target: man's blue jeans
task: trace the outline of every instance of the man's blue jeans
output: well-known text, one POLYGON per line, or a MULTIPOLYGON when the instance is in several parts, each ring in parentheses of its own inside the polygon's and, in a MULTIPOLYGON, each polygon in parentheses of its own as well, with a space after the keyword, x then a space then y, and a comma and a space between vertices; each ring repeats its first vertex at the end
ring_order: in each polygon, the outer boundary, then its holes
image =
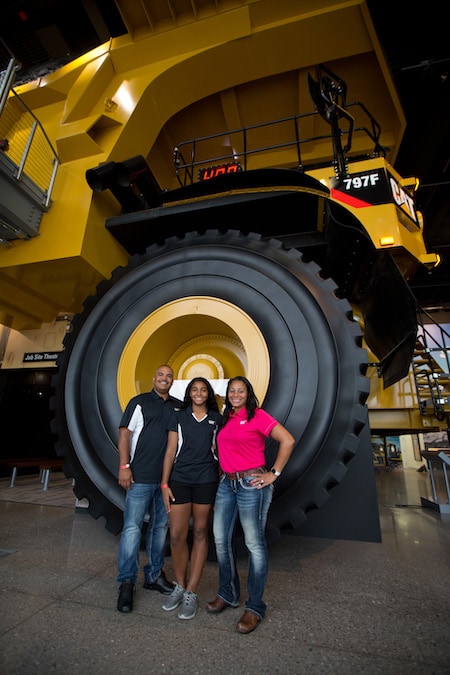
POLYGON ((149 484, 132 483, 130 488, 127 492, 123 520, 123 528, 119 545, 118 560, 118 572, 117 581, 120 583, 127 579, 131 579, 135 584, 139 567, 139 554, 142 535, 142 526, 147 513, 149 518, 146 536, 146 550, 148 562, 144 567, 145 582, 152 583, 159 577, 165 560, 165 548, 168 525, 168 516, 163 501, 159 483, 149 484))
POLYGON ((272 500, 273 490, 272 484, 260 490, 250 485, 251 477, 230 481, 224 474, 219 484, 214 509, 213 530, 219 569, 219 587, 218 596, 231 606, 239 606, 240 586, 233 543, 233 537, 238 515, 240 520, 249 557, 247 587, 249 597, 244 606, 263 619, 267 608, 262 598, 267 577, 268 567, 268 557, 265 530, 268 512, 272 500))

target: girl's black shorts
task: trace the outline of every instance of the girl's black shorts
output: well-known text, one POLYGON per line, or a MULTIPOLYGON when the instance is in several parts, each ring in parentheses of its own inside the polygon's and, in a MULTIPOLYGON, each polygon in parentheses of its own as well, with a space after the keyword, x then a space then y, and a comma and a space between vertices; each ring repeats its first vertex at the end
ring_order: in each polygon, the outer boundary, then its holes
POLYGON ((214 504, 218 483, 218 482, 195 484, 184 483, 173 481, 169 481, 169 484, 175 498, 174 504, 194 503, 199 504, 214 504))

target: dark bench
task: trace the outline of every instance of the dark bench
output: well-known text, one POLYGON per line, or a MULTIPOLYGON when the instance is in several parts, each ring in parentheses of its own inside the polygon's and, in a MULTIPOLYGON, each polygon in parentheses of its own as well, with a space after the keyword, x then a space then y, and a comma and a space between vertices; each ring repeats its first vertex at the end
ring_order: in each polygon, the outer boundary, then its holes
POLYGON ((43 482, 43 490, 47 490, 50 476, 52 470, 62 470, 64 463, 63 459, 34 458, 20 459, 13 458, 11 459, 0 459, 0 464, 4 465, 11 469, 10 487, 14 487, 18 469, 23 468, 37 468, 39 471, 39 477, 42 484, 43 482))

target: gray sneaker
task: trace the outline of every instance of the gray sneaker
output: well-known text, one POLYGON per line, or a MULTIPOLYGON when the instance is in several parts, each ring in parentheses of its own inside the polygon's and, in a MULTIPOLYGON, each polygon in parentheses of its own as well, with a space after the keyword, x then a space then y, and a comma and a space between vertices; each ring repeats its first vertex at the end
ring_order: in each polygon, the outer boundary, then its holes
POLYGON ((178 614, 178 618, 186 620, 194 618, 196 614, 197 604, 197 594, 190 591, 185 591, 183 595, 183 602, 181 610, 178 614))
POLYGON ((168 595, 166 600, 162 607, 163 610, 170 611, 176 609, 181 602, 182 602, 185 591, 183 587, 176 583, 174 585, 173 591, 168 595))

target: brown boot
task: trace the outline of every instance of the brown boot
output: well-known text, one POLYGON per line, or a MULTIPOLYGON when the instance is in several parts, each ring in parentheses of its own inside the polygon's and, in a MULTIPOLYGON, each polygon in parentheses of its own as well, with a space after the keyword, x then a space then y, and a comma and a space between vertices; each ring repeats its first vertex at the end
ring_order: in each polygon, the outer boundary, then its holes
POLYGON ((242 616, 237 624, 236 629, 238 633, 245 634, 252 632, 257 626, 261 619, 258 615, 253 612, 246 610, 242 616))

